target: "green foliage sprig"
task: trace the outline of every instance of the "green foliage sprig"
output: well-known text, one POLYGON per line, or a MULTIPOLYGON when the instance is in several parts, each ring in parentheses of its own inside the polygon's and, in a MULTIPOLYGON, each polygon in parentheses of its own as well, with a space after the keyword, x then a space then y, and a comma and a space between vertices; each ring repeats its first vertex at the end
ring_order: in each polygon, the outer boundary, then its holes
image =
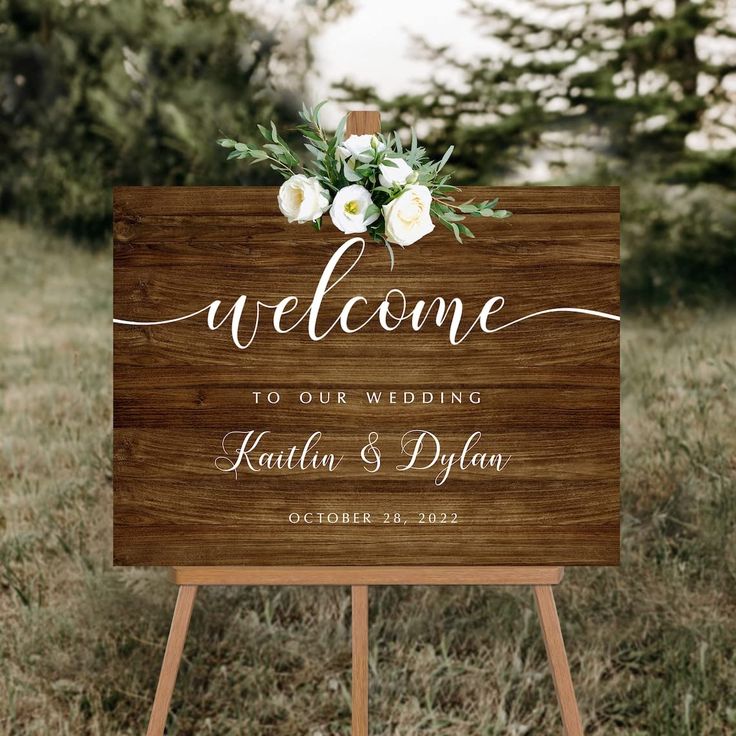
MULTIPOLYGON (((248 160, 252 162, 267 163, 287 181, 298 175, 315 178, 325 191, 331 204, 338 191, 357 183, 370 192, 370 203, 361 215, 367 222, 365 229, 375 242, 383 243, 388 249, 393 263, 392 241, 385 218, 385 207, 404 193, 408 187, 426 187, 431 196, 430 214, 452 233, 460 244, 464 238, 473 238, 474 234, 464 222, 468 216, 501 219, 509 218, 512 213, 504 209, 496 209, 498 198, 477 203, 472 200, 456 203, 454 193, 460 189, 451 184, 451 175, 443 172, 455 148, 451 145, 439 161, 430 160, 424 147, 420 146, 413 129, 409 147, 404 147, 397 132, 371 136, 369 146, 357 155, 344 147, 347 116, 342 118, 334 133, 328 134, 322 126, 320 112, 326 100, 311 108, 303 105, 300 116, 302 122, 297 127, 303 136, 309 160, 303 163, 279 133, 275 124, 257 126, 265 142, 259 146, 224 137, 217 141, 220 146, 230 150, 226 160, 248 160), (401 159, 412 171, 400 182, 387 184, 381 169, 398 167, 401 159)), ((321 214, 311 220, 315 228, 320 229, 322 220, 321 214)))

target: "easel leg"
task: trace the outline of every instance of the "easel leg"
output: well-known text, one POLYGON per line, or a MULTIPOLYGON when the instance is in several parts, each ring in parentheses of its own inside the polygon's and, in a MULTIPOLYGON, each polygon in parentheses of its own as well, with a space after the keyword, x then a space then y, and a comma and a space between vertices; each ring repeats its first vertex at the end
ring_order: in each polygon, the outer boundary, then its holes
POLYGON ((179 589, 176 603, 153 706, 147 730, 147 736, 163 736, 170 704, 186 637, 197 589, 196 585, 181 585, 179 589))
POLYGON ((368 736, 368 675, 369 671, 368 650, 368 586, 355 584, 352 588, 352 736, 368 736))
POLYGON ((552 585, 536 585, 534 590, 542 631, 550 667, 557 696, 562 715, 564 729, 566 736, 583 736, 583 730, 575 695, 567 657, 554 598, 552 585))

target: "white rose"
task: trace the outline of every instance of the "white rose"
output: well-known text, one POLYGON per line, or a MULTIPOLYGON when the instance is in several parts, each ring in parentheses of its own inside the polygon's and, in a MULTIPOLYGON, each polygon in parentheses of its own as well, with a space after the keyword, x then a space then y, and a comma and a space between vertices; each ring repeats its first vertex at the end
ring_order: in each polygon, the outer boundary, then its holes
POLYGON ((414 172, 404 159, 391 157, 390 159, 394 165, 382 164, 378 167, 380 172, 379 177, 380 184, 385 187, 390 187, 394 185, 399 185, 403 186, 414 172))
POLYGON ((324 189, 316 177, 308 177, 302 174, 296 174, 283 183, 279 190, 278 201, 280 210, 286 217, 289 222, 303 223, 317 220, 330 206, 328 190, 324 189))
POLYGON ((425 185, 409 185, 401 195, 382 207, 385 223, 385 233, 388 241, 405 247, 412 244, 432 231, 435 226, 431 218, 430 209, 432 198, 431 193, 425 185))
POLYGON ((339 190, 335 196, 330 211, 330 217, 335 226, 344 233, 349 234, 366 232, 367 226, 380 217, 378 211, 366 218, 366 210, 372 203, 370 192, 364 187, 360 185, 349 185, 339 190))
POLYGON ((374 156, 374 151, 381 151, 385 149, 385 145, 379 141, 375 135, 368 134, 362 135, 352 135, 345 140, 338 148, 338 153, 343 160, 356 159, 361 162, 368 162, 372 160, 374 156))

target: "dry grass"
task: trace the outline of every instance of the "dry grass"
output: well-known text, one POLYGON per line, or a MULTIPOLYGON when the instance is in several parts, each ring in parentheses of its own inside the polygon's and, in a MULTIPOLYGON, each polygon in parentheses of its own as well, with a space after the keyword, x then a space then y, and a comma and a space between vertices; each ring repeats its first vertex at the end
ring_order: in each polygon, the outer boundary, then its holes
MULTIPOLYGON (((109 252, 93 253, 9 223, 0 223, 0 706, 0 734, 142 734, 175 594, 159 572, 111 569, 111 273, 109 252)), ((623 356, 623 563, 621 569, 570 569, 558 597, 581 706, 589 734, 736 734, 736 318, 725 311, 716 315, 676 313, 658 320, 625 320, 623 356)), ((375 589, 372 594, 372 731, 376 734, 559 734, 559 718, 529 591, 470 588, 375 589)), ((175 698, 170 734, 263 734, 283 736, 349 734, 349 597, 347 589, 206 589, 198 600, 175 698)))

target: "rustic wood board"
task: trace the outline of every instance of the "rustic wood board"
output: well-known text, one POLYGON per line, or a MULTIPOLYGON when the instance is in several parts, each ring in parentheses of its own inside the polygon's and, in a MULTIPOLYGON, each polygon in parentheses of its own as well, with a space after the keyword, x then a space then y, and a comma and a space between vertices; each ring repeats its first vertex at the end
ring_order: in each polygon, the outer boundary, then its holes
MULTIPOLYGON (((386 331, 374 320, 352 335, 336 329, 320 341, 310 340, 304 323, 285 335, 274 331, 271 312, 264 307, 252 345, 242 351, 233 344, 228 325, 208 330, 206 314, 162 325, 114 324, 114 561, 122 565, 617 565, 619 553, 619 321, 585 313, 545 313, 490 334, 476 330, 458 345, 450 345, 447 324, 386 331), (217 458, 235 459, 241 436, 226 433, 269 431, 254 453, 302 447, 312 431, 322 431, 316 451, 343 457, 336 469, 295 469, 225 472, 214 465, 217 458), (498 453, 506 461, 502 469, 454 466, 440 486, 435 479, 442 466, 418 469, 430 456, 423 453, 409 472, 396 469, 409 461, 400 440, 410 429, 432 432, 445 453, 459 453, 473 431, 482 435, 472 452, 498 453), (360 455, 371 431, 378 434, 381 470, 369 474, 360 455), (304 513, 349 513, 351 523, 303 523, 304 513), (398 403, 368 404, 365 391, 398 392, 398 403), (433 394, 433 402, 400 403, 404 391, 433 394), (463 394, 461 403, 438 403, 453 392, 463 394), (280 403, 270 405, 264 397, 272 390, 280 393, 280 403), (305 390, 315 397, 310 405, 298 400, 305 390), (330 393, 331 403, 319 404, 319 392, 330 393), (345 392, 345 403, 336 403, 338 390, 345 392), (252 391, 263 392, 256 405, 252 391)), ((384 248, 369 242, 355 267, 325 295, 319 321, 328 325, 351 296, 363 295, 371 305, 354 314, 365 318, 391 289, 402 289, 409 309, 420 299, 461 297, 468 325, 490 297, 503 296, 503 309, 487 318, 490 328, 551 308, 569 307, 619 315, 619 197, 617 188, 466 188, 462 197, 497 197, 515 216, 503 221, 472 219, 476 239, 459 246, 443 228, 397 254, 393 272, 384 248)), ((245 337, 253 332, 255 300, 273 304, 291 294, 299 298, 298 317, 309 303, 327 261, 348 238, 327 223, 321 231, 287 223, 278 210, 274 188, 131 188, 114 190, 114 318, 134 322, 153 322, 191 314, 219 298, 218 322, 242 294, 247 296, 240 329, 245 337)))

